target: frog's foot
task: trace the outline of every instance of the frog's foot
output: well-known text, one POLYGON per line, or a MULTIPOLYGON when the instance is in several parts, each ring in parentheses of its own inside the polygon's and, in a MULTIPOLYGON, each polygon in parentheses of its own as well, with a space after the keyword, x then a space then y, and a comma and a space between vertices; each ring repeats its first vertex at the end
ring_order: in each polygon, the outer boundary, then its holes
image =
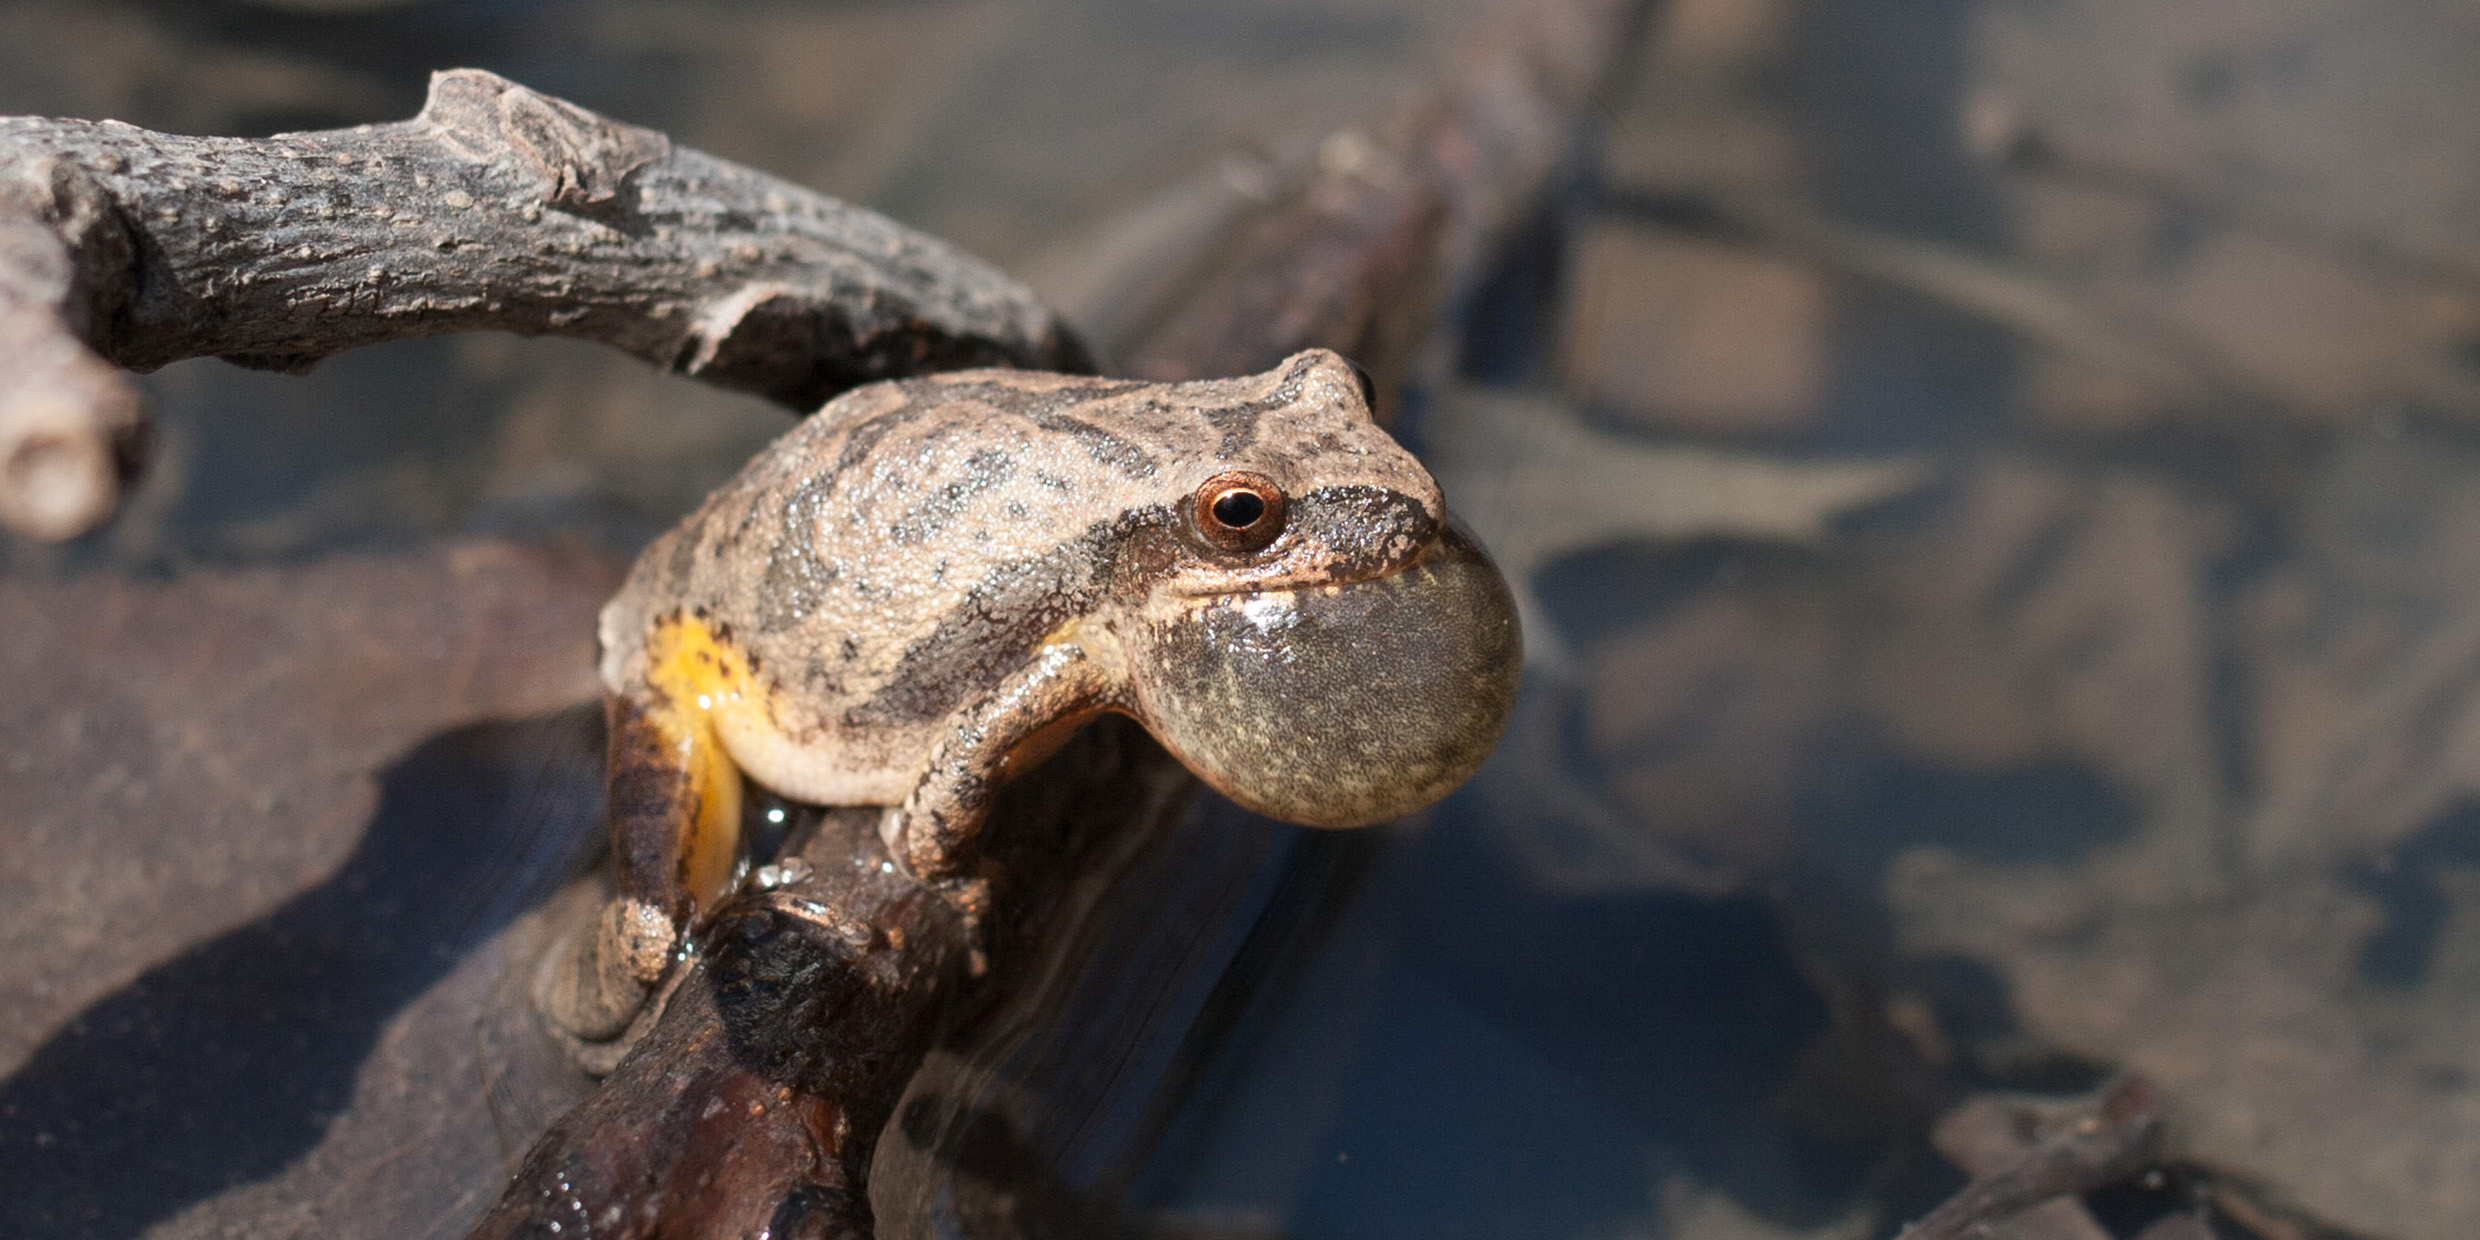
POLYGON ((599 915, 546 955, 535 981, 534 1002, 557 1033, 579 1044, 596 1047, 635 1041, 630 1035, 668 974, 674 973, 679 935, 671 918, 645 901, 616 896, 605 904, 599 915))
POLYGON ((883 811, 878 826, 878 835, 889 859, 918 878, 910 865, 906 848, 906 817, 902 807, 890 805, 883 811))
MULTIPOLYGON (((992 905, 992 884, 988 877, 967 872, 955 851, 935 845, 920 846, 908 830, 909 817, 905 807, 889 807, 880 820, 879 836, 889 856, 899 869, 944 900, 960 916, 968 949, 968 965, 971 976, 981 977, 988 969, 984 927, 992 905)), ((926 837, 934 842, 941 837, 933 835, 926 837)))
POLYGON ((675 977, 686 932, 734 880, 740 844, 741 776, 716 736, 707 708, 722 690, 727 661, 711 632, 683 620, 657 630, 655 667, 644 682, 606 699, 607 743, 615 894, 594 921, 576 930, 571 944, 553 950, 536 977, 535 1000, 555 1035, 569 1041, 575 1058, 593 1072, 582 1046, 615 1060, 661 1005, 651 1002, 668 977, 675 977))

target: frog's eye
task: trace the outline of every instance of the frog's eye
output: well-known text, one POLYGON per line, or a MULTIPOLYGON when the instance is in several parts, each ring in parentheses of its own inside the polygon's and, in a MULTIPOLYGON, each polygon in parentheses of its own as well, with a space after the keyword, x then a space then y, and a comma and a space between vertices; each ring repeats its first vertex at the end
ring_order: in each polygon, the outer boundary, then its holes
POLYGON ((1192 519, 1199 532, 1213 545, 1226 551, 1247 552, 1258 550, 1273 542, 1283 528, 1286 497, 1278 485, 1262 474, 1233 470, 1208 479, 1193 497, 1192 519))

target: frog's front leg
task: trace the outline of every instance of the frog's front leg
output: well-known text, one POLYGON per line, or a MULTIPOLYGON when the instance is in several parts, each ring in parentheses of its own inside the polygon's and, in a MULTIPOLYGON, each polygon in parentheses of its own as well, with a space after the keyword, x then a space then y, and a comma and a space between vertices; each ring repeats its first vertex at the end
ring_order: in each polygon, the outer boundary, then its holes
POLYGON ((998 787, 1009 777, 1038 762, 1090 717, 1117 704, 1114 679, 1084 645, 1074 640, 1054 639, 990 694, 964 707, 947 721, 923 773, 903 803, 889 811, 880 828, 884 844, 918 879, 942 888, 970 917, 978 918, 987 896, 983 883, 970 877, 970 848, 989 813, 998 787))
POLYGON ((647 682, 607 698, 609 816, 617 891, 564 960, 555 960, 540 1001, 555 1022, 584 1042, 606 1042, 623 1033, 674 964, 682 939, 699 915, 723 894, 738 862, 741 803, 741 774, 723 748, 710 718, 716 695, 731 690, 704 674, 695 651, 659 658, 647 682))

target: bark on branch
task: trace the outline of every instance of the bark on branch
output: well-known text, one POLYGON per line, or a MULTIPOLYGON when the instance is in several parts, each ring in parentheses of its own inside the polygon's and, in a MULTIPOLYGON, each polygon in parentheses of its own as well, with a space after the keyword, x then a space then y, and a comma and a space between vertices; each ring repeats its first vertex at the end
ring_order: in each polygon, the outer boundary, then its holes
POLYGON ((670 369, 807 410, 842 388, 890 375, 985 363, 1087 370, 1083 347, 1029 291, 991 266, 875 214, 624 125, 479 70, 435 74, 424 110, 410 121, 254 140, 166 135, 115 122, 0 117, 0 522, 42 538, 71 538, 106 519, 139 458, 144 433, 135 388, 115 367, 144 370, 198 355, 293 372, 343 350, 388 339, 486 329, 598 339, 670 369))

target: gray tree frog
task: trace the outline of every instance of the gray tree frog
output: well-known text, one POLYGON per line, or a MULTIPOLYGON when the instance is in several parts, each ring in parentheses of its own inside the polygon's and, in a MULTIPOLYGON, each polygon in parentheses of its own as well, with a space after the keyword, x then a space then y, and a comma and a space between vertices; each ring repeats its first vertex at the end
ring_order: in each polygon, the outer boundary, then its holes
POLYGON ((741 776, 791 799, 829 805, 889 805, 881 832, 892 858, 972 911, 982 894, 968 857, 995 790, 1100 711, 1130 714, 1204 781, 1247 808, 1296 823, 1347 828, 1398 816, 1443 796, 1476 769, 1507 724, 1522 659, 1511 594, 1483 553, 1449 521, 1432 477, 1372 420, 1366 377, 1335 353, 1312 349, 1259 376, 1163 384, 1011 370, 968 371, 869 385, 839 397, 779 440, 644 553, 601 619, 618 892, 544 999, 558 1024, 587 1042, 617 1037, 671 965, 677 943, 738 872, 741 776))

